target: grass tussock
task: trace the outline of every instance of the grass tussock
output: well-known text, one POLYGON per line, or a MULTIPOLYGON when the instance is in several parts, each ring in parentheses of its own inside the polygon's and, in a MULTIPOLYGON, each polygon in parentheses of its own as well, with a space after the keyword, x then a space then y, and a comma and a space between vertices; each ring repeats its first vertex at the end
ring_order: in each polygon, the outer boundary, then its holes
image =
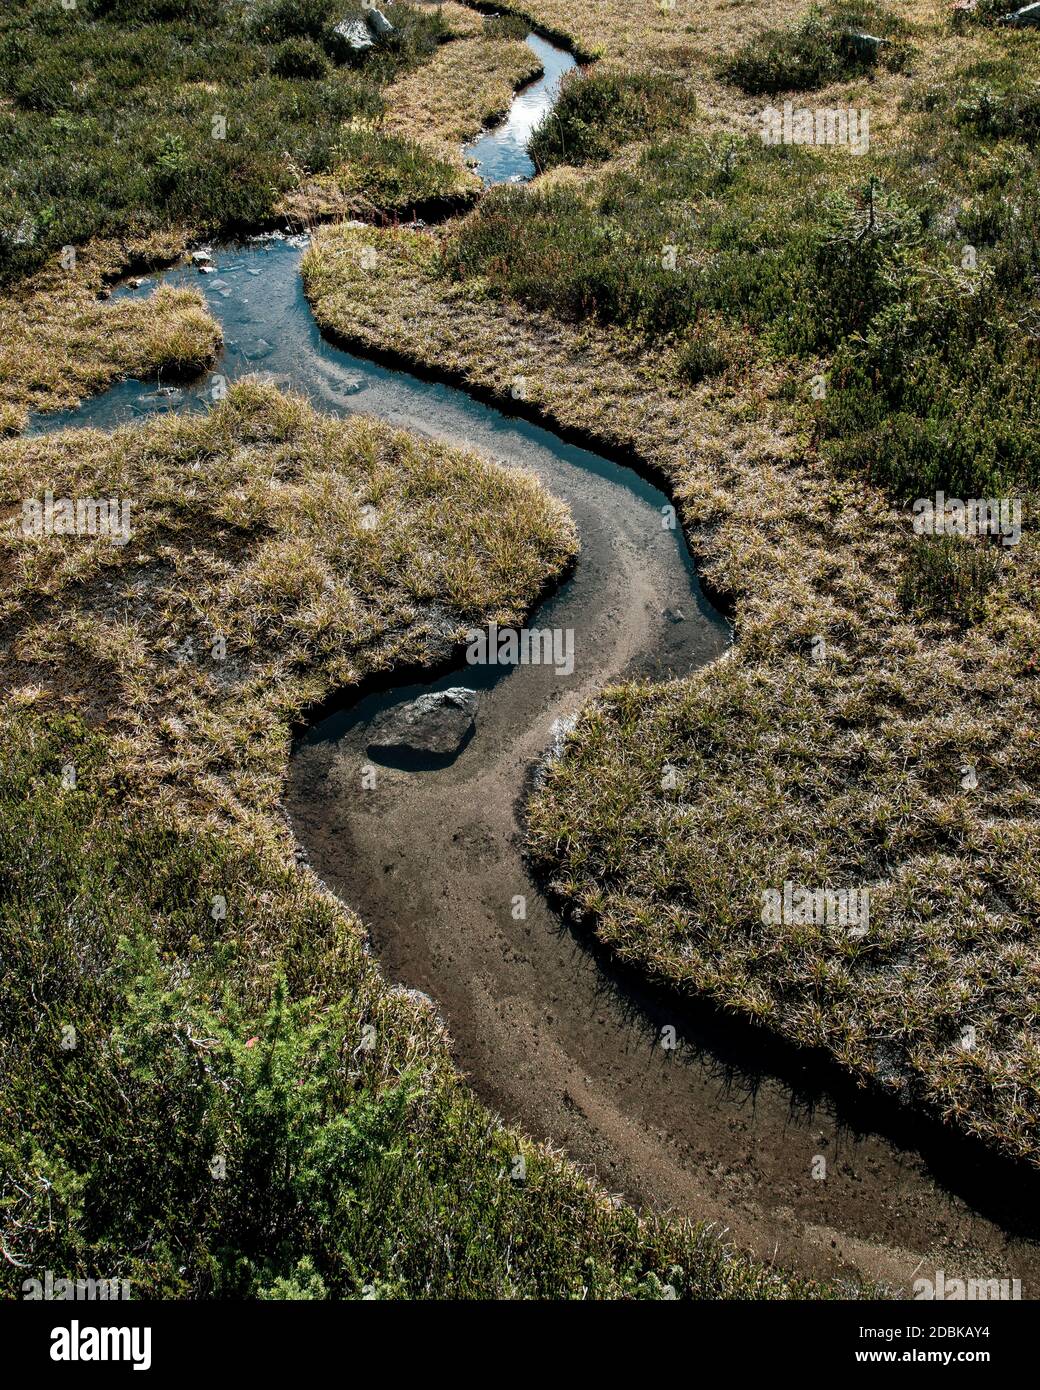
POLYGON ((907 608, 932 616, 941 616, 968 627, 985 617, 987 595, 999 580, 1002 567, 999 547, 984 540, 962 538, 958 535, 923 536, 907 550, 899 596, 907 608))
POLYGON ((124 375, 150 379, 195 375, 214 359, 222 342, 220 330, 197 293, 165 287, 145 301, 103 299, 105 281, 138 260, 149 263, 173 256, 180 250, 179 238, 165 238, 136 245, 97 242, 76 255, 75 264, 66 269, 57 257, 43 270, 0 298, 0 433, 17 433, 24 427, 30 411, 67 409, 124 375))

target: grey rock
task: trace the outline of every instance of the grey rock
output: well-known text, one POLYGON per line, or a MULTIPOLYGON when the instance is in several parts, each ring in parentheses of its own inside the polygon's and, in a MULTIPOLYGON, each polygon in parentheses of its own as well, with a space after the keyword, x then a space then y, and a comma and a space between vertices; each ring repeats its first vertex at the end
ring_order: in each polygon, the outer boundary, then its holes
POLYGON ((443 691, 426 694, 386 712, 372 726, 368 742, 369 749, 395 753, 410 752, 444 756, 456 753, 474 728, 477 705, 476 691, 465 687, 454 687, 443 691))
POLYGON ((334 32, 340 37, 344 39, 351 48, 358 51, 373 47, 373 41, 366 26, 361 20, 344 21, 335 26, 334 32))
POLYGON ((1034 27, 1040 24, 1040 0, 1027 6, 1017 11, 1002 17, 999 23, 1020 27, 1034 27))
POLYGON ((377 7, 365 8, 364 12, 367 23, 374 33, 381 37, 393 32, 394 27, 381 11, 377 7))
POLYGON ((854 54, 859 58, 865 60, 876 60, 880 50, 880 48, 889 41, 862 31, 847 30, 844 34, 844 38, 854 54))

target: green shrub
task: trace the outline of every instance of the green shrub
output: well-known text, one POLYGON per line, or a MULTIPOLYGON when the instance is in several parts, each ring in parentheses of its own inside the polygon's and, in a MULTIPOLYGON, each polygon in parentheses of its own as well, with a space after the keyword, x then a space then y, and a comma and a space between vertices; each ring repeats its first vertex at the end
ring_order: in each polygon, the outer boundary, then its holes
POLYGON ((282 41, 275 49, 271 58, 271 70, 278 77, 310 79, 324 76, 328 73, 330 65, 326 52, 311 39, 304 37, 295 37, 282 41))
POLYGON ((733 346, 725 326, 714 319, 705 319, 698 322, 690 333, 680 344, 677 357, 677 373, 682 380, 695 385, 705 380, 720 375, 730 364, 733 357, 733 346))
POLYGON ((604 160, 628 141, 684 127, 696 109, 693 94, 681 80, 667 74, 645 74, 587 73, 579 69, 564 76, 556 105, 534 132, 529 143, 529 154, 540 171, 562 164, 578 165, 604 160))
POLYGON ((305 37, 319 41, 330 32, 338 16, 334 0, 261 0, 252 13, 251 24, 255 33, 266 43, 280 43, 290 38, 305 37))
POLYGON ((767 31, 748 42, 720 67, 720 75, 752 95, 773 95, 787 91, 810 90, 874 70, 879 62, 891 70, 904 70, 909 63, 909 49, 895 37, 904 26, 877 4, 838 4, 823 11, 813 8, 801 23, 792 29, 767 31), (866 35, 882 40, 874 45, 866 35))
POLYGON ((989 139, 1016 138, 1034 145, 1040 137, 1040 83, 1024 81, 1019 78, 1010 77, 1002 81, 980 80, 971 82, 965 95, 957 100, 954 110, 956 122, 989 139))
POLYGON ((900 599, 905 606, 923 615, 945 617, 963 625, 975 623, 983 616, 986 597, 1000 576, 1001 556, 996 546, 983 539, 971 539, 957 535, 919 536, 907 550, 900 585, 900 599))
POLYGON ((483 21, 483 31, 485 36, 493 41, 506 40, 523 41, 531 31, 531 25, 524 19, 514 14, 507 13, 490 16, 486 16, 483 21))

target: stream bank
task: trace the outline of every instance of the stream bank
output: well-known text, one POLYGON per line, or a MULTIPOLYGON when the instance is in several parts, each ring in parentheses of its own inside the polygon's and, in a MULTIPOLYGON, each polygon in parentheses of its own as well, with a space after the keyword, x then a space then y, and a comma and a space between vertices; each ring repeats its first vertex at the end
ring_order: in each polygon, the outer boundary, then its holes
MULTIPOLYGON (((1020 1277, 1029 1291, 1037 1268, 1026 1195, 977 1155, 950 1164, 934 1141, 927 1156, 915 1149, 915 1136, 876 1114, 865 1099, 831 1090, 766 1038, 641 987, 566 930, 523 863, 521 814, 524 786, 553 737, 553 728, 613 680, 684 675, 727 650, 728 630, 704 600, 682 535, 661 525, 666 495, 619 465, 438 384, 341 352, 318 334, 298 280, 299 242, 273 238, 217 251, 213 276, 182 268, 162 278, 200 283, 225 332, 226 353, 215 374, 229 378, 257 370, 334 414, 361 410, 402 426, 476 447, 505 463, 528 467, 571 506, 583 541, 575 574, 530 619, 531 627, 574 633, 575 669, 464 667, 420 686, 370 693, 315 723, 296 746, 285 807, 317 873, 365 917, 386 975, 432 995, 450 1025, 457 1057, 483 1098, 538 1137, 553 1140, 627 1196, 728 1227, 741 1245, 808 1273, 884 1279, 905 1287, 918 1269, 1020 1277), (360 786, 371 722, 396 703, 458 683, 478 690, 477 732, 453 763, 439 770, 380 767, 371 795, 360 786), (825 1181, 811 1176, 819 1157, 828 1162, 825 1181), (675 1048, 660 1046, 666 1027, 675 1028, 675 1048)), ((210 380, 193 388, 150 389, 129 381, 49 424, 113 425, 157 409, 204 409, 213 395, 210 380)))

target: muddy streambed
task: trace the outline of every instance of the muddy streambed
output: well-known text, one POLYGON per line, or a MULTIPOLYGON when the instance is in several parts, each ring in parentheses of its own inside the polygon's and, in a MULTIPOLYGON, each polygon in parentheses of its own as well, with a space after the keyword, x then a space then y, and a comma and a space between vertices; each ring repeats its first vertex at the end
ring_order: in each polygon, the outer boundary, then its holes
MULTIPOLYGON (((534 770, 553 741, 555 721, 573 714, 603 686, 627 674, 667 679, 724 655, 730 641, 726 625, 703 599, 683 538, 669 526, 668 498, 633 472, 450 388, 344 353, 322 339, 310 315, 298 273, 302 241, 272 238, 214 251, 214 274, 182 266, 117 293, 150 294, 161 280, 197 284, 225 333, 225 351, 213 374, 230 379, 255 371, 305 394, 323 412, 367 412, 391 423, 477 449, 506 465, 532 469, 572 510, 583 546, 574 572, 528 624, 573 635, 573 667, 459 665, 430 683, 350 695, 301 733, 294 748, 284 806, 315 873, 364 917, 386 976, 429 993, 449 1025, 457 1058, 484 1101, 528 1132, 562 1147, 616 1192, 728 1228, 739 1245, 807 1273, 877 1278, 906 1289, 920 1275, 1018 1277, 1028 1298, 1040 1289, 1036 1183, 954 1138, 874 1103, 807 1058, 746 1027, 648 988, 565 927, 528 872, 521 849, 523 804, 534 770), (369 751, 371 724, 396 704, 457 684, 477 690, 476 732, 448 765, 390 765, 369 751), (667 1027, 675 1030, 675 1047, 660 1045, 667 1027), (364 768, 375 768, 374 786, 362 785, 364 768)), ((36 419, 33 430, 82 424, 107 429, 158 410, 206 409, 212 398, 211 375, 190 389, 122 382, 69 414, 36 419)))

